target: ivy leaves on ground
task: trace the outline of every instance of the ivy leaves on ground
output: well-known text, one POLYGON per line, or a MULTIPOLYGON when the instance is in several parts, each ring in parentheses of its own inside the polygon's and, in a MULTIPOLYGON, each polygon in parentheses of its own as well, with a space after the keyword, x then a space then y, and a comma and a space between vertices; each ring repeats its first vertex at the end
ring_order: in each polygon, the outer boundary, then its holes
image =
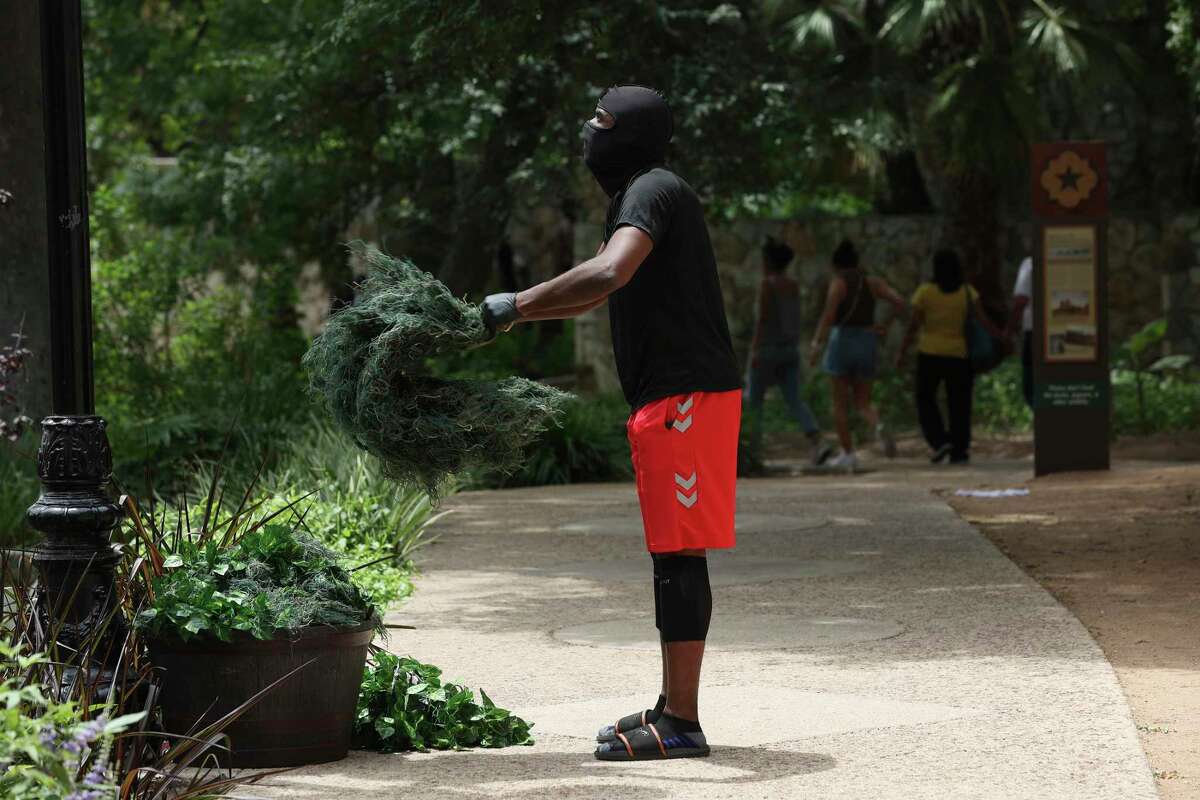
POLYGON ((474 747, 498 748, 514 745, 531 745, 530 724, 495 704, 481 688, 478 704, 471 689, 452 683, 442 683, 441 672, 437 667, 378 650, 373 653, 362 683, 355 722, 356 743, 360 748, 386 752, 462 749, 474 747))

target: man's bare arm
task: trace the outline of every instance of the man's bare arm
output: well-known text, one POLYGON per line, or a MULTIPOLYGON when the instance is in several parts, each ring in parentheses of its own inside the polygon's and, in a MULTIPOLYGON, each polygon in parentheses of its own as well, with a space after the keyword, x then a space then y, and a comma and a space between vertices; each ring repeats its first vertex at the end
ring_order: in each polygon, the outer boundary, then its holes
POLYGON ((607 301, 607 296, 589 304, 567 308, 549 310, 535 314, 527 314, 517 321, 526 322, 573 318, 602 305, 607 301))
POLYGON ((653 240, 644 231, 632 226, 620 227, 595 256, 557 277, 518 293, 516 303, 522 319, 562 318, 568 310, 572 316, 599 305, 608 295, 625 285, 632 277, 653 248, 653 240), (556 317, 546 317, 547 313, 554 313, 556 317))
POLYGON ((1013 302, 1013 307, 1010 313, 1007 326, 1005 338, 1011 338, 1022 324, 1024 311, 1030 302, 1030 298, 1025 295, 1015 295, 1013 302))

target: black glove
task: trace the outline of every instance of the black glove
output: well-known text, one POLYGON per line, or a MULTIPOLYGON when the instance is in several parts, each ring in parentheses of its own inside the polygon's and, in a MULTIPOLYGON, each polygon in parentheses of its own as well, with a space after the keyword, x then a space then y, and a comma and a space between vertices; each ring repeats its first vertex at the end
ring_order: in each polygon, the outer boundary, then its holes
POLYGON ((486 296, 480 307, 483 321, 488 332, 488 340, 494 339, 499 330, 507 331, 520 316, 516 302, 517 295, 513 293, 502 293, 486 296))

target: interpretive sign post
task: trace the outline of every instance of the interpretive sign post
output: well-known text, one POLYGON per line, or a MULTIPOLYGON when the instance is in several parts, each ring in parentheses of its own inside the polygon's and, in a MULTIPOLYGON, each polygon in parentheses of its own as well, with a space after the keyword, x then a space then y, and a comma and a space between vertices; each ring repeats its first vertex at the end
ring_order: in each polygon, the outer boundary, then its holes
POLYGON ((1107 297, 1108 176, 1105 144, 1097 142, 1060 142, 1034 145, 1032 159, 1034 230, 1034 385, 1035 475, 1066 471, 1104 469, 1110 466, 1109 434, 1111 413, 1107 297))

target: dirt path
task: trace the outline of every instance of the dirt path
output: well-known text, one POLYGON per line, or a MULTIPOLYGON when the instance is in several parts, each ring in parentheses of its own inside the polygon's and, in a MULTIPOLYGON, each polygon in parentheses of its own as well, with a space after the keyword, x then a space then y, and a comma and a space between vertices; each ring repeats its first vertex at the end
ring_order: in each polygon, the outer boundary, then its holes
MULTIPOLYGON (((1009 557, 1077 615, 1099 643, 1115 669, 1131 705, 1143 746, 1154 770, 1160 795, 1167 800, 1200 799, 1200 568, 1200 463, 1170 465, 1120 460, 1111 473, 1057 475, 1027 482, 1031 496, 991 500, 947 498, 966 519, 974 523, 1009 557)), ((1118 449, 1118 457, 1126 453, 1164 456, 1188 452, 1194 443, 1131 442, 1118 449)))

